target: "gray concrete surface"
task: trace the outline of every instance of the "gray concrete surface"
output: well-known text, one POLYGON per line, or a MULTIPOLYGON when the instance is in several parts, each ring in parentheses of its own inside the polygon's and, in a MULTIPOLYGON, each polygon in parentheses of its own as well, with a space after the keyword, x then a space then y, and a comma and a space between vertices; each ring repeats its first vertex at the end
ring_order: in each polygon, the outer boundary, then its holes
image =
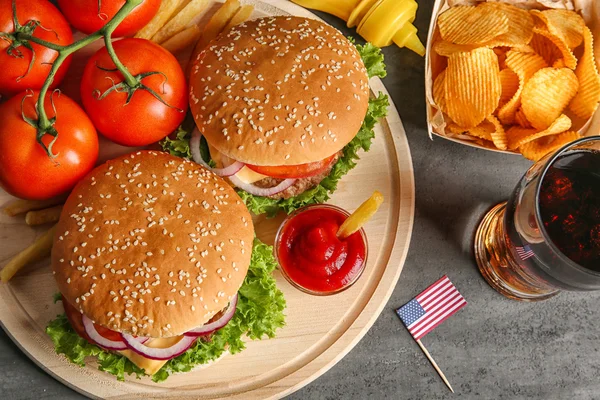
MULTIPOLYGON (((406 129, 411 148, 416 178, 416 215, 411 247, 400 281, 389 303, 369 333, 349 354, 327 373, 288 398, 293 400, 336 399, 600 399, 600 335, 599 330, 600 308, 596 308, 600 293, 564 293, 543 303, 531 304, 507 300, 488 287, 476 269, 471 249, 473 231, 481 215, 494 204, 505 199, 529 164, 521 158, 476 150, 440 139, 430 141, 426 133, 422 59, 408 51, 389 48, 385 50, 389 74, 384 81, 398 108, 406 129), (443 274, 448 274, 470 304, 422 340, 445 372, 457 393, 453 396, 443 384, 395 315, 393 309, 403 304, 443 274)), ((0 400, 27 399, 78 399, 83 397, 52 379, 22 354, 4 333, 0 331, 0 400)), ((426 34, 433 0, 421 0, 416 23, 423 39, 426 34)), ((337 27, 343 27, 338 19, 322 16, 337 27)))

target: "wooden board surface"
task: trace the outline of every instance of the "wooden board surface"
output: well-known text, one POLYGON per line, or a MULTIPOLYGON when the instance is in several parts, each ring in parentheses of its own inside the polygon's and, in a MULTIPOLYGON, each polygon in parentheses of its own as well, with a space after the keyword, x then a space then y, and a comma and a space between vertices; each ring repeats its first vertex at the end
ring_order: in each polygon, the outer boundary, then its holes
MULTIPOLYGON (((357 167, 342 179, 330 202, 352 211, 374 190, 381 190, 386 200, 380 210, 365 228, 369 242, 368 266, 361 279, 350 289, 337 295, 326 297, 309 296, 295 289, 276 271, 277 281, 287 300, 287 324, 273 340, 247 341, 247 349, 234 356, 228 355, 208 368, 171 376, 166 382, 157 385, 147 378, 139 380, 132 378, 120 383, 111 375, 98 371, 92 359, 84 369, 76 366, 54 352, 52 342, 43 332, 47 322, 62 312, 61 305, 52 303, 52 296, 57 290, 47 260, 28 267, 7 285, 0 285, 0 321, 5 331, 30 358, 55 378, 81 393, 93 398, 127 399, 140 398, 180 399, 189 398, 203 399, 224 398, 244 399, 259 398, 280 398, 311 382, 330 368, 352 349, 374 323, 386 304, 396 285, 406 257, 411 235, 414 212, 414 180, 410 153, 405 133, 395 107, 391 103, 388 117, 379 124, 371 151, 363 154, 357 167)), ((33 229, 25 226, 23 218, 12 218, 0 215, 0 266, 43 232, 43 228, 33 229)), ((252 1, 256 6, 255 16, 279 14, 291 14, 316 18, 307 11, 284 0, 267 2, 252 1)), ((281 218, 272 219, 257 217, 255 221, 258 237, 271 245, 281 218)), ((103 158, 131 150, 103 142, 103 158)), ((370 83, 373 93, 387 92, 380 79, 372 79, 370 83)), ((11 200, 10 196, 0 190, 0 206, 11 200)), ((76 87, 64 91, 76 97, 76 87)), ((77 82, 77 71, 73 71, 71 82, 77 82)))

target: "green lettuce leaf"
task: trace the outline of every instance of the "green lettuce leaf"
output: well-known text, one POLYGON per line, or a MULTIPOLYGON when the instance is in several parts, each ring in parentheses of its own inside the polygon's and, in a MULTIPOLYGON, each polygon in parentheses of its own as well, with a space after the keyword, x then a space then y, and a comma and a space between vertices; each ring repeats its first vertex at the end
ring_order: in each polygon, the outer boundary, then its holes
MULTIPOLYGON (((241 189, 236 190, 249 210, 257 215, 266 214, 270 217, 282 210, 288 214, 306 205, 326 202, 332 193, 336 190, 338 181, 354 167, 359 157, 358 150, 368 151, 374 136, 374 127, 376 122, 387 115, 387 108, 389 104, 388 97, 380 92, 377 97, 369 100, 368 110, 361 128, 356 136, 343 149, 343 155, 336 163, 328 176, 317 186, 289 199, 273 199, 253 195, 241 189)), ((386 76, 384 57, 380 48, 369 43, 362 45, 355 45, 365 65, 369 78, 376 76, 382 78, 386 76)), ((164 150, 181 157, 190 158, 189 149, 189 136, 181 135, 181 139, 186 143, 180 143, 167 138, 162 144, 164 150)), ((201 142, 201 156, 206 160, 203 148, 204 142, 201 142)), ((179 130, 177 135, 179 139, 179 130)))
MULTIPOLYGON (((283 294, 277 287, 272 273, 277 266, 271 247, 255 239, 249 271, 239 291, 239 298, 235 315, 227 325, 212 335, 209 341, 197 341, 195 345, 183 354, 167 362, 151 379, 156 382, 165 381, 173 372, 186 372, 198 365, 205 364, 218 358, 226 351, 234 354, 244 349, 243 335, 253 340, 274 336, 276 330, 285 324, 284 311, 286 304, 283 294)), ((120 380, 124 379, 126 374, 134 374, 138 377, 145 375, 143 370, 121 355, 108 352, 80 337, 73 329, 64 314, 59 316, 47 325, 46 331, 54 343, 56 352, 64 355, 73 363, 84 366, 85 357, 97 357, 100 370, 113 374, 120 380)))
POLYGON ((355 45, 366 67, 369 78, 376 76, 383 79, 387 75, 386 68, 384 61, 384 56, 380 48, 370 43, 366 43, 363 45, 355 45))

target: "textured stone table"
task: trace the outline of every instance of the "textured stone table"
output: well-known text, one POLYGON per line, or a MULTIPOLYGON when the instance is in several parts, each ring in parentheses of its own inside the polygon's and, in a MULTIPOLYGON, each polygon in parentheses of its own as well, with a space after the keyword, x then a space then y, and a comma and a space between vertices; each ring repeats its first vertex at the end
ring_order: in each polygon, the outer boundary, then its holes
MULTIPOLYGON (((401 115, 411 147, 416 181, 416 215, 410 251, 399 283, 388 305, 367 335, 344 359, 318 379, 289 397, 293 399, 509 399, 600 399, 600 321, 600 307, 594 308, 600 298, 600 293, 564 293, 543 303, 533 304, 515 302, 505 299, 487 285, 476 268, 471 249, 473 232, 482 214, 494 204, 506 198, 519 178, 530 164, 521 158, 477 150, 441 139, 429 140, 426 131, 423 74, 424 60, 407 50, 388 48, 385 52, 389 75, 384 81, 401 115), (444 274, 448 274, 470 304, 422 340, 445 372, 457 393, 451 395, 392 310, 403 304, 444 274)), ((80 395, 51 378, 20 352, 0 329, 0 400, 30 399, 81 399, 80 395)), ((416 23, 422 38, 426 36, 433 0, 421 0, 416 23)), ((322 16, 339 29, 343 25, 335 18, 322 16)))

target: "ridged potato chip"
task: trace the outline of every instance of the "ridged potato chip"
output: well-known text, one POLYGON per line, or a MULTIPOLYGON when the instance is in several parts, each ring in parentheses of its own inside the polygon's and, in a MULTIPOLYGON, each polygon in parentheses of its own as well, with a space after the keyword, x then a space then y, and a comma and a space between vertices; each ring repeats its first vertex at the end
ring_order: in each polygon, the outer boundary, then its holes
POLYGON ((548 137, 544 137, 527 143, 519 147, 519 150, 523 156, 532 161, 537 162, 549 153, 556 151, 563 146, 580 138, 580 134, 574 131, 569 131, 560 134, 548 137))
POLYGON ((526 10, 514 6, 510 4, 499 2, 501 3, 485 3, 489 9, 494 9, 503 13, 508 19, 509 28, 508 31, 496 37, 493 41, 505 43, 507 46, 522 45, 526 45, 531 41, 533 34, 534 20, 530 13, 526 10))
POLYGON ((538 160, 546 154, 579 137, 578 133, 569 130, 578 128, 583 121, 591 118, 600 105, 600 75, 595 63, 593 34, 579 13, 562 9, 530 10, 513 6, 516 1, 496 0, 471 0, 456 3, 438 17, 437 25, 440 33, 432 48, 438 54, 447 58, 447 68, 433 81, 433 99, 436 105, 445 115, 445 131, 450 136, 491 148, 521 152, 529 159, 538 160), (571 117, 577 116, 575 126, 565 112, 568 107, 571 117))
POLYGON ((498 109, 497 116, 503 124, 514 124, 516 112, 521 105, 521 95, 525 84, 535 72, 542 68, 547 67, 547 65, 543 58, 534 53, 522 53, 511 49, 507 54, 505 62, 506 66, 516 74, 519 78, 519 86, 513 97, 498 109))
POLYGON ((466 44, 468 45, 460 44, 456 44, 442 40, 441 40, 436 42, 433 46, 434 51, 441 56, 448 57, 455 53, 462 52, 468 52, 482 46, 477 44, 466 44))
MULTIPOLYGON (((560 55, 561 56, 556 58, 562 57, 566 66, 571 69, 575 69, 577 65, 577 59, 564 40, 561 38, 552 34, 546 29, 535 27, 533 32, 544 37, 554 44, 558 50, 560 55)), ((555 60, 554 60, 548 64, 553 64, 555 60)), ((535 45, 531 47, 535 49, 535 45)), ((555 50, 552 51, 555 53, 555 50)))
POLYGON ((543 130, 549 127, 561 114, 576 94, 579 87, 579 82, 574 72, 567 68, 554 68, 553 67, 540 69, 526 82, 521 95, 521 101, 523 112, 533 127, 539 130, 543 130))
POLYGON ((498 119, 495 116, 491 115, 485 119, 489 122, 494 126, 494 131, 491 133, 492 141, 497 148, 501 150, 506 150, 507 148, 508 142, 506 133, 502 125, 498 119))
POLYGON ((531 10, 531 13, 542 21, 551 34, 560 38, 571 50, 577 47, 583 42, 583 32, 585 25, 583 18, 578 14, 569 10, 553 9, 541 11, 539 10, 531 10))
POLYGON ((567 68, 567 67, 563 58, 560 58, 555 61, 554 62, 552 65, 553 68, 567 68))
POLYGON ((535 53, 539 55, 545 60, 548 65, 553 65, 558 59, 562 59, 562 55, 560 51, 557 46, 546 37, 540 34, 534 32, 532 39, 529 44, 533 49, 535 53))
POLYGON ((507 32, 509 28, 509 19, 503 12, 496 8, 488 6, 486 2, 478 6, 458 6, 452 7, 438 16, 438 25, 441 36, 444 40, 456 44, 478 44, 487 42, 507 32))
POLYGON ((446 129, 450 132, 454 134, 463 135, 469 135, 478 138, 486 140, 492 142, 492 134, 495 130, 495 126, 491 123, 485 119, 482 123, 475 127, 470 129, 466 129, 459 126, 453 122, 448 123, 446 129))
POLYGON ((446 103, 444 95, 444 91, 445 77, 446 71, 444 70, 437 76, 434 82, 433 89, 433 99, 435 103, 439 108, 442 112, 447 114, 447 110, 446 103))
POLYGON ((576 69, 575 73, 580 82, 579 90, 569 105, 570 110, 582 119, 587 119, 591 117, 597 109, 600 98, 600 77, 598 72, 594 55, 593 35, 589 28, 585 26, 584 35, 584 51, 576 69))
POLYGON ((479 48, 467 53, 455 53, 448 60, 448 66, 446 70, 444 89, 444 95, 448 111, 448 116, 459 125, 468 129, 478 125, 498 107, 502 88, 498 60, 493 50, 486 48, 479 48))
POLYGON ((520 86, 520 81, 518 75, 509 68, 506 68, 500 71, 500 78, 502 87, 502 91, 500 99, 499 108, 513 98, 520 86))
POLYGON ((522 109, 523 108, 519 108, 516 113, 515 116, 515 123, 524 128, 532 128, 531 124, 527 119, 522 109))
POLYGON ((571 128, 571 120, 566 115, 562 114, 546 129, 541 131, 534 128, 525 128, 518 126, 514 126, 507 130, 508 144, 508 149, 514 150, 527 143, 545 136, 555 135, 566 131, 571 128))

